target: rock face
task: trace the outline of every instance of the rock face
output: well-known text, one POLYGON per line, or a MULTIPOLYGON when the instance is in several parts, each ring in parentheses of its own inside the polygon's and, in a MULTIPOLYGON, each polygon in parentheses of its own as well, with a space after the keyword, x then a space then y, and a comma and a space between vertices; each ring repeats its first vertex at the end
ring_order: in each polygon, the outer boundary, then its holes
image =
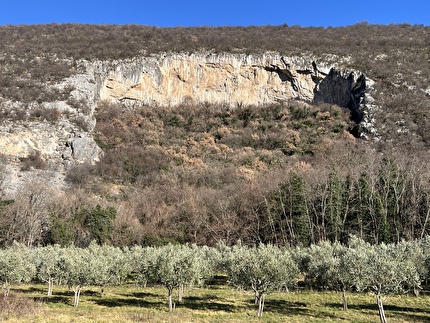
POLYGON ((8 109, 13 116, 19 113, 20 117, 15 116, 13 120, 3 120, 0 124, 0 156, 2 160, 0 172, 0 191, 11 198, 19 188, 27 182, 35 179, 44 182, 49 182, 51 186, 61 188, 64 184, 65 172, 70 169, 73 165, 85 163, 95 163, 100 159, 102 152, 89 132, 94 128, 95 120, 93 114, 95 106, 96 84, 91 74, 78 74, 71 77, 58 84, 51 85, 61 90, 67 87, 73 88, 67 101, 59 101, 38 103, 2 102, 2 109, 8 109), (34 110, 44 111, 40 116, 34 117, 34 110), (22 160, 27 160, 27 166, 24 172, 22 160), (37 156, 36 160, 30 163, 32 156, 37 156))
POLYGON ((260 55, 232 54, 215 54, 209 53, 189 54, 185 53, 136 58, 129 61, 113 62, 109 65, 102 65, 95 69, 99 75, 99 98, 127 102, 136 101, 140 103, 150 105, 175 106, 184 103, 198 103, 225 104, 233 107, 239 105, 263 105, 293 99, 322 103, 334 103, 352 110, 354 121, 361 122, 363 115, 363 100, 366 89, 366 77, 357 71, 348 71, 340 69, 336 64, 317 63, 315 58, 291 57, 284 57, 276 53, 269 53, 260 55))
POLYGON ((84 138, 91 138, 92 142, 88 141, 85 149, 92 150, 97 146, 89 132, 94 128, 95 120, 93 115, 95 106, 96 85, 91 76, 83 74, 74 75, 54 87, 61 89, 68 87, 74 88, 70 92, 68 102, 60 101, 36 103, 5 102, 2 107, 16 114, 20 113, 21 117, 15 117, 15 121, 5 120, 0 124, 0 150, 2 154, 7 156, 24 157, 35 151, 39 151, 41 155, 49 159, 60 158, 64 155, 73 157, 75 163, 92 162, 97 161, 100 156, 100 151, 91 156, 73 153, 73 146, 71 142, 80 141, 84 138), (36 116, 32 116, 35 110, 45 111, 36 116), (50 111, 57 111, 54 119, 50 111))
POLYGON ((271 103, 277 100, 296 97, 302 99, 311 100, 313 96, 313 90, 314 84, 310 74, 298 74, 296 69, 303 68, 294 61, 289 61, 290 70, 286 70, 279 56, 262 55, 257 57, 244 55, 233 55, 229 54, 219 55, 178 55, 144 58, 130 65, 119 64, 113 70, 108 73, 100 92, 100 99, 114 98, 120 100, 134 100, 147 104, 156 104, 166 106, 177 105, 189 100, 202 103, 224 104, 233 105, 241 104, 246 105, 259 105, 271 103))
POLYGON ((314 92, 314 101, 318 103, 333 103, 351 110, 353 120, 358 123, 362 121, 363 117, 363 111, 362 106, 364 103, 363 99, 366 91, 366 77, 362 74, 355 72, 340 71, 335 69, 331 69, 328 75, 327 75, 316 85, 314 92))

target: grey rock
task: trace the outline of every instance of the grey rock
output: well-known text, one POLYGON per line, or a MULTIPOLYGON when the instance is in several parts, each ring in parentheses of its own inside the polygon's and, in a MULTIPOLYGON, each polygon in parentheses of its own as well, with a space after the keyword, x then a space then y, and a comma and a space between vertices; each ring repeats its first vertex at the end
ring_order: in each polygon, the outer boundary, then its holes
POLYGON ((63 153, 63 158, 68 159, 73 158, 74 162, 79 164, 86 163, 94 163, 100 160, 102 152, 92 137, 84 133, 72 138, 67 142, 66 146, 71 149, 67 152, 63 153))

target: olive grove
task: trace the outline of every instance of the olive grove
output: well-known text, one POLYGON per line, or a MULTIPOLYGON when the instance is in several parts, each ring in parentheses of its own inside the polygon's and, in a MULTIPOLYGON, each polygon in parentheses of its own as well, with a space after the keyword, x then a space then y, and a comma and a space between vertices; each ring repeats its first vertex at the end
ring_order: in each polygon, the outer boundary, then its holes
POLYGON ((221 244, 214 248, 205 246, 169 244, 161 247, 143 247, 121 248, 98 244, 93 241, 88 248, 50 246, 32 248, 16 243, 5 249, 0 249, 0 276, 5 298, 9 295, 11 286, 22 283, 41 282, 48 284, 48 296, 53 295, 53 285, 67 285, 73 293, 73 306, 78 307, 81 293, 87 286, 97 286, 101 288, 101 297, 104 297, 104 286, 116 286, 132 282, 138 283, 144 288, 148 285, 161 285, 167 289, 167 302, 169 311, 174 311, 176 302, 173 291, 178 290, 177 302, 181 302, 183 288, 204 286, 216 275, 225 275, 228 283, 238 289, 253 291, 258 317, 263 316, 266 295, 274 291, 288 291, 299 286, 320 290, 332 290, 341 292, 344 311, 348 309, 346 296, 346 292, 373 292, 376 298, 375 310, 379 312, 380 322, 387 322, 383 304, 385 296, 402 293, 411 293, 416 295, 429 278, 430 263, 429 238, 412 241, 402 241, 398 243, 373 245, 357 237, 351 237, 348 246, 326 241, 309 247, 286 248, 277 246, 261 244, 252 247, 244 245, 240 242, 232 246, 221 244))

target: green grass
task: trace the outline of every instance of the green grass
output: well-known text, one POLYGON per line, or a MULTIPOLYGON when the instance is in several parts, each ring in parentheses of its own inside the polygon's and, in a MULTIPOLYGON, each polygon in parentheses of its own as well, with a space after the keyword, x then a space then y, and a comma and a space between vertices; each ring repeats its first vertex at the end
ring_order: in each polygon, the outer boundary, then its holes
MULTIPOLYGON (((342 311, 341 294, 333 292, 317 292, 305 291, 285 293, 272 293, 267 296, 263 318, 257 319, 252 292, 240 291, 221 285, 185 290, 183 303, 176 303, 176 309, 171 314, 167 310, 166 289, 159 287, 142 288, 132 285, 105 288, 105 298, 100 297, 100 289, 96 287, 88 287, 83 290, 78 308, 73 308, 73 293, 62 287, 55 286, 53 297, 45 297, 46 289, 45 285, 23 285, 12 290, 10 303, 15 303, 5 310, 4 300, 0 314, 0 322, 168 322, 331 322, 337 321, 348 322, 378 322, 378 314, 374 295, 353 293, 348 295, 349 311, 342 311)), ((430 322, 430 296, 422 296, 418 297, 404 295, 390 297, 384 302, 388 322, 430 322)))

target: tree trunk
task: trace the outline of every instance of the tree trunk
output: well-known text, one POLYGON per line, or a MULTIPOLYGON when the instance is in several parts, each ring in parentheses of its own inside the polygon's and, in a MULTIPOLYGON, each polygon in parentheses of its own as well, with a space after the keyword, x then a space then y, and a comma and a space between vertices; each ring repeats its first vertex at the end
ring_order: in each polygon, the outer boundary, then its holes
POLYGON ((380 291, 378 291, 376 296, 377 298, 378 309, 379 313, 380 321, 382 323, 387 323, 384 310, 383 305, 381 298, 380 291))
POLYGON ((101 286, 101 297, 104 298, 105 296, 104 286, 101 286))
POLYGON ((260 295, 259 299, 258 310, 258 317, 262 317, 264 308, 264 294, 260 295))
POLYGON ((52 279, 48 279, 48 290, 47 295, 48 297, 52 296, 52 294, 53 284, 52 279))
POLYGON ((255 301, 254 303, 257 308, 259 307, 260 297, 259 292, 255 290, 255 301))
POLYGON ((346 290, 347 289, 343 288, 342 295, 343 306, 343 310, 346 310, 344 311, 348 310, 347 300, 346 295, 346 290))
POLYGON ((10 292, 10 283, 9 285, 6 281, 6 283, 3 288, 4 288, 4 297, 7 298, 9 296, 10 292))
POLYGON ((422 240, 424 236, 425 236, 427 224, 429 220, 430 216, 430 206, 427 210, 425 219, 424 223, 422 227, 421 235, 420 236, 422 240))
POLYGON ((74 307, 77 308, 79 304, 79 300, 80 296, 81 288, 82 287, 78 286, 74 288, 74 307))
POLYGON ((184 287, 183 285, 180 285, 178 289, 178 302, 182 302, 183 297, 184 287))
POLYGON ((172 288, 168 288, 168 302, 169 312, 172 312, 173 310, 172 294, 172 288))

